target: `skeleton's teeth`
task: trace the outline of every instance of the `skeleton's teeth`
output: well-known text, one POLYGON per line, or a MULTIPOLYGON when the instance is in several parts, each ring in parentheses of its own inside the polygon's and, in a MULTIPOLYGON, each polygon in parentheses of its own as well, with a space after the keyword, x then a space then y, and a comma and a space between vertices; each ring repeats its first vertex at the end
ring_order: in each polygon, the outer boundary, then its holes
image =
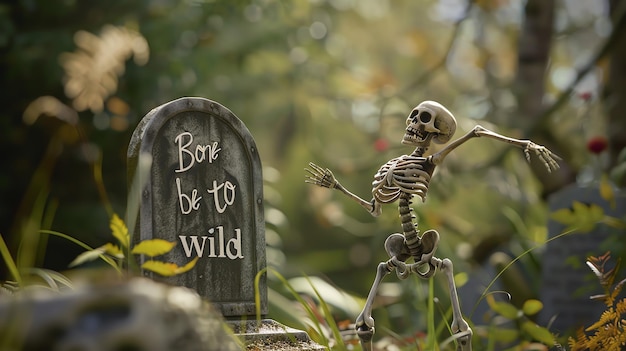
POLYGON ((423 141, 425 137, 419 133, 419 130, 409 127, 407 127, 404 139, 408 141, 423 141))

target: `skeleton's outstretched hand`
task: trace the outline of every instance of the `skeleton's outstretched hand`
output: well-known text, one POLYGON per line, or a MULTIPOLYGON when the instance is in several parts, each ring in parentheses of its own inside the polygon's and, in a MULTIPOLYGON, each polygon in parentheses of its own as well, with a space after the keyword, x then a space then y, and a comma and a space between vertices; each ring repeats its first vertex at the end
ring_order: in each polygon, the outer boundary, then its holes
POLYGON ((325 169, 311 162, 309 163, 309 167, 304 170, 308 173, 305 177, 305 182, 322 187, 338 190, 356 202, 374 216, 380 215, 381 211, 380 204, 373 200, 371 201, 367 201, 352 193, 343 187, 328 168, 325 169))
POLYGON ((531 152, 535 153, 538 157, 544 164, 549 172, 557 170, 559 166, 556 160, 560 160, 561 158, 542 145, 539 145, 531 141, 528 141, 528 144, 525 146, 524 151, 527 161, 530 162, 530 154, 531 152))
POLYGON ((309 164, 310 168, 304 169, 309 173, 306 176, 305 182, 323 187, 330 188, 330 189, 337 188, 339 183, 336 179, 331 171, 327 168, 325 169, 311 162, 309 164))

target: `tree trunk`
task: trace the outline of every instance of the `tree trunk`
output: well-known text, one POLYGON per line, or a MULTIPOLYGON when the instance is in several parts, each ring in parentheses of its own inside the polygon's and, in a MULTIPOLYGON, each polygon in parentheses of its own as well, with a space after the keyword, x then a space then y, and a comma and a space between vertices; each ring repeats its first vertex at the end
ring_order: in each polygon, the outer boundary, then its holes
MULTIPOLYGON (((566 160, 568 159, 568 148, 560 146, 558 141, 547 128, 535 128, 542 123, 538 120, 543 116, 545 108, 544 103, 546 75, 549 63, 554 26, 555 0, 528 0, 525 7, 523 22, 518 45, 518 67, 513 87, 517 100, 518 106, 516 119, 511 122, 513 126, 520 129, 526 133, 525 137, 545 146, 566 160)), ((533 162, 531 165, 534 173, 542 184, 544 198, 575 180, 576 173, 563 161, 559 170, 549 176, 542 162, 533 162)))
POLYGON ((524 130, 529 130, 531 126, 535 124, 535 120, 540 117, 543 109, 543 101, 545 90, 546 73, 550 55, 553 31, 555 0, 528 0, 525 7, 523 22, 518 45, 518 61, 517 74, 514 85, 518 101, 519 117, 514 123, 524 130))
MULTIPOLYGON (((615 43, 610 54, 610 58, 606 96, 606 103, 608 116, 607 127, 610 161, 610 167, 616 166, 618 154, 626 147, 626 33, 621 31, 616 33, 615 43)), ((610 1, 611 19, 614 29, 622 27, 620 23, 625 20, 626 12, 626 6, 623 1, 615 0, 610 1)), ((622 186, 626 184, 618 184, 622 186)))

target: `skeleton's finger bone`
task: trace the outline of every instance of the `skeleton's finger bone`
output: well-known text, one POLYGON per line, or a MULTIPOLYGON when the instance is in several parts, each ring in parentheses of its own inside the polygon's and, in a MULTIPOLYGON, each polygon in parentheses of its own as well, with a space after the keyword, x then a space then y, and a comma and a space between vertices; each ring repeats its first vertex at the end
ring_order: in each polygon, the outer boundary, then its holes
POLYGON ((314 169, 319 171, 323 171, 323 168, 312 162, 309 162, 309 166, 314 169))
POLYGON ((307 171, 308 175, 305 175, 305 177, 309 177, 320 178, 322 177, 322 175, 307 168, 303 169, 306 171, 307 171))
POLYGON ((306 175, 305 173, 305 179, 316 181, 321 181, 324 177, 322 175, 312 174, 306 175))
POLYGON ((316 165, 313 167, 312 165, 312 173, 314 173, 320 176, 322 176, 326 174, 327 172, 322 168, 316 165))
POLYGON ((310 175, 316 178, 321 178, 325 175, 324 174, 315 170, 307 169, 305 169, 310 175))

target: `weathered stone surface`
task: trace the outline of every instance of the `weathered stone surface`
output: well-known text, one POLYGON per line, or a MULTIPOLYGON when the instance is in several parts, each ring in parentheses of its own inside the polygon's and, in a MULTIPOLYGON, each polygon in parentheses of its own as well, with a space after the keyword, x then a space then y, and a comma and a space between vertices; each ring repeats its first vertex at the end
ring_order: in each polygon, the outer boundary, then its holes
POLYGON ((246 345, 246 349, 252 351, 276 350, 291 351, 313 351, 326 350, 326 348, 312 341, 307 333, 301 330, 288 327, 273 320, 266 319, 259 321, 229 321, 228 323, 234 332, 242 341, 246 345))
POLYGON ((80 287, 61 293, 47 291, 43 294, 34 294, 19 293, 0 302, 0 349, 5 350, 40 351, 46 350, 65 351, 167 351, 176 350, 185 351, 242 350, 243 346, 226 325, 221 314, 190 289, 165 285, 143 278, 135 278, 128 281, 80 287))
MULTIPOLYGON (((139 203, 139 222, 136 227, 135 240, 159 238, 178 243, 176 247, 161 259, 182 266, 199 256, 196 267, 187 273, 165 278, 146 272, 147 276, 170 284, 192 288, 217 306, 226 317, 234 316, 255 315, 255 276, 265 268, 265 241, 263 203, 263 182, 260 158, 253 139, 246 127, 233 113, 218 103, 202 98, 191 97, 178 99, 155 108, 143 118, 132 137, 128 151, 129 177, 131 181, 137 176, 146 175, 143 187, 130 195, 129 204, 139 203)), ((260 280, 261 313, 267 314, 266 282, 264 274, 260 280)))

